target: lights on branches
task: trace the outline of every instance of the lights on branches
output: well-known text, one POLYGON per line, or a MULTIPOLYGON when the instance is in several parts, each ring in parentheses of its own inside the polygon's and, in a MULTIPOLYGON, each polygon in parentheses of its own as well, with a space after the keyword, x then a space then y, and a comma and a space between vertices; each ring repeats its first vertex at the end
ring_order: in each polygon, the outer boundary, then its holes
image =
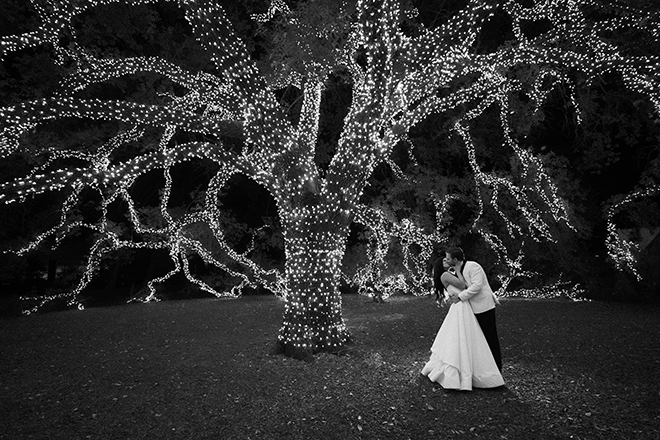
MULTIPOLYGON (((115 3, 148 4, 157 0, 79 0, 68 2, 32 2, 40 17, 40 26, 28 34, 0 37, 0 56, 36 46, 52 47, 56 57, 75 66, 52 97, 0 108, 0 159, 18 152, 22 136, 45 122, 64 118, 119 121, 130 127, 101 146, 86 145, 84 151, 47 148, 40 152, 46 162, 24 177, 0 184, 0 203, 20 202, 31 196, 57 191, 65 193, 59 223, 16 252, 23 255, 55 236, 57 242, 82 227, 95 235, 81 280, 72 292, 57 297, 80 307, 79 295, 94 277, 103 258, 120 249, 159 249, 168 253, 173 266, 169 272, 148 282, 148 293, 141 301, 157 300, 156 285, 181 272, 199 288, 213 294, 235 296, 246 286, 264 286, 287 301, 279 340, 285 345, 304 350, 334 349, 348 341, 338 288, 349 225, 354 220, 369 230, 368 262, 351 280, 363 291, 376 289, 386 296, 400 289, 424 295, 430 284, 427 267, 433 248, 447 240, 440 225, 455 196, 429 194, 435 210, 436 227, 429 231, 409 219, 390 219, 379 209, 362 205, 360 200, 374 168, 386 161, 400 178, 407 178, 389 156, 399 142, 408 142, 406 132, 433 113, 461 110, 453 128, 464 142, 480 207, 473 226, 493 248, 512 277, 530 276, 522 267, 523 253, 512 257, 503 240, 483 227, 486 210, 504 224, 509 240, 551 240, 550 223, 570 224, 568 210, 539 158, 518 145, 509 125, 513 110, 512 95, 526 95, 538 111, 555 87, 565 84, 579 120, 575 78, 580 76, 592 81, 604 72, 619 72, 628 87, 649 97, 660 111, 659 59, 651 56, 625 56, 601 35, 631 26, 643 30, 659 19, 626 7, 624 15, 597 20, 585 15, 584 6, 599 8, 596 1, 544 1, 527 8, 512 0, 501 2, 512 23, 515 39, 489 54, 476 54, 473 46, 483 25, 494 15, 497 4, 474 1, 435 30, 420 27, 414 38, 399 27, 402 16, 416 17, 415 10, 402 11, 398 0, 357 0, 356 22, 346 28, 344 43, 326 60, 305 59, 302 73, 284 69, 268 78, 260 73, 218 2, 211 0, 171 0, 183 10, 196 42, 206 51, 214 67, 208 72, 189 72, 159 57, 96 58, 79 45, 72 19, 93 7, 115 3), (238 172, 256 181, 274 197, 284 234, 286 271, 264 270, 250 258, 255 241, 241 254, 228 244, 219 222, 218 196, 231 177, 238 172), (338 69, 349 71, 353 82, 352 100, 335 153, 325 173, 315 163, 323 85, 328 75, 338 69), (97 83, 142 72, 155 73, 186 89, 183 94, 162 96, 159 105, 80 98, 76 95, 97 83), (471 128, 488 109, 497 108, 505 144, 522 173, 518 180, 482 170, 471 128), (219 168, 205 189, 204 203, 191 212, 175 216, 170 207, 173 166, 194 159, 210 161, 219 168), (137 179, 157 169, 165 180, 160 196, 158 225, 150 224, 130 192, 137 179), (191 274, 189 263, 193 255, 239 280, 229 291, 222 292, 191 274), (292 124, 272 91, 287 84, 300 88, 304 99, 298 123, 292 124), (100 196, 100 219, 86 223, 71 216, 84 189, 91 189, 100 196), (120 161, 116 150, 144 137, 144 126, 159 127, 160 139, 150 150, 120 161), (218 139, 238 128, 245 143, 238 154, 219 141, 176 142, 179 132, 218 139), (122 200, 131 232, 146 240, 134 240, 130 235, 114 229, 107 216, 108 206, 122 200), (385 274, 387 250, 395 240, 402 247, 404 274, 385 274), (533 38, 524 34, 522 22, 548 21, 550 29, 533 38), (68 159, 76 159, 76 167, 54 169, 68 159), (244 269, 240 272, 222 261, 217 252, 244 269), (513 212, 502 207, 504 198, 515 201, 513 212), (60 33, 71 35, 67 48, 61 45, 60 33), (525 76, 511 74, 517 68, 529 68, 525 76), (213 241, 214 252, 204 244, 213 241)), ((295 20, 286 1, 273 0, 267 11, 252 16, 262 23, 281 13, 285 20, 295 20)), ((633 250, 610 234, 607 247, 625 263, 633 250)), ((648 34, 658 40, 657 25, 648 34)), ((317 38, 325 30, 310 30, 317 38)))
POLYGON ((625 210, 626 206, 636 201, 651 197, 660 193, 660 187, 655 186, 636 190, 622 197, 607 209, 607 234, 606 243, 608 254, 617 269, 631 273, 639 281, 641 277, 637 269, 637 265, 640 248, 639 244, 624 237, 617 229, 614 217, 625 210))

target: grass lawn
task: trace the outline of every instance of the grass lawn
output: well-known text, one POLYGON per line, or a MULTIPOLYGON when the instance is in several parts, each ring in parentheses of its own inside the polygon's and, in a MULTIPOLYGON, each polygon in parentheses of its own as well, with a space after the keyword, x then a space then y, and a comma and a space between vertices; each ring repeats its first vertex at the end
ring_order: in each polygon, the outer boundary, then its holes
POLYGON ((320 354, 310 364, 270 354, 281 319, 284 304, 273 297, 246 297, 235 300, 187 300, 71 311, 0 320, 0 438, 5 439, 404 439, 660 439, 660 306, 537 300, 504 300, 498 310, 498 324, 503 351, 505 388, 497 390, 446 391, 419 374, 446 310, 436 309, 431 298, 394 297, 382 305, 360 296, 344 296, 344 316, 356 342, 349 354, 342 356, 320 354))

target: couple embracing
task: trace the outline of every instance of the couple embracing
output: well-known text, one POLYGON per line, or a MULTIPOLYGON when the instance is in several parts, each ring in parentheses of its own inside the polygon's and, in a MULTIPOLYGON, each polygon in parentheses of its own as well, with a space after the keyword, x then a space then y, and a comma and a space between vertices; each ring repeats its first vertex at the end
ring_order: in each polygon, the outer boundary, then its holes
POLYGON ((435 262, 433 276, 436 293, 436 301, 440 302, 438 292, 444 290, 443 304, 450 304, 450 308, 436 337, 431 350, 431 357, 420 373, 447 389, 470 390, 474 388, 493 388, 505 385, 501 373, 501 355, 495 315, 495 307, 499 302, 490 287, 483 269, 477 262, 465 261, 462 248, 449 248, 444 259, 435 262))

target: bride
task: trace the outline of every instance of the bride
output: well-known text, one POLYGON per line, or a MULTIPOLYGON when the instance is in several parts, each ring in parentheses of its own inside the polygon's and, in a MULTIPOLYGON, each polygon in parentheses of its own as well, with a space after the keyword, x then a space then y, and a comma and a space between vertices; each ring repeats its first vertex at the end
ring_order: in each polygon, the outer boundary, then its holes
MULTIPOLYGON (((438 332, 431 349, 431 357, 422 370, 421 374, 428 376, 431 381, 438 382, 444 389, 469 390, 476 388, 492 388, 502 386, 504 382, 482 331, 468 301, 459 301, 451 306, 438 332)), ((445 290, 445 301, 451 295, 457 295, 466 287, 453 272, 446 271, 450 267, 444 259, 443 264, 445 269, 440 278, 445 290)))

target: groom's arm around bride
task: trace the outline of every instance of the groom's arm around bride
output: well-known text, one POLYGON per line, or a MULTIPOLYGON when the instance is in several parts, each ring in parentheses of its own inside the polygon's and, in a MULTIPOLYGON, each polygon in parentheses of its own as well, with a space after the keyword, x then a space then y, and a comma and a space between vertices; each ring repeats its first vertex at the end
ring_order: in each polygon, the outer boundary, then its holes
POLYGON ((484 312, 493 308, 499 303, 492 290, 489 284, 483 268, 477 263, 472 261, 467 261, 463 263, 462 276, 467 287, 458 295, 461 301, 469 301, 475 314, 484 312))

